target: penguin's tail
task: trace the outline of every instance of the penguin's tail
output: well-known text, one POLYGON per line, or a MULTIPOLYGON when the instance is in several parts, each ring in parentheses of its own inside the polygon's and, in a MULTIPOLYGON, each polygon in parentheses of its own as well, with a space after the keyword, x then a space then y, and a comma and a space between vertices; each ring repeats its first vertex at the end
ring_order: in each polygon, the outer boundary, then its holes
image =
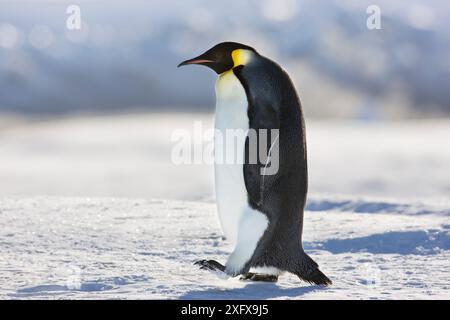
POLYGON ((332 282, 324 273, 320 271, 317 263, 305 253, 302 252, 300 260, 295 272, 294 272, 300 279, 309 283, 318 285, 327 286, 332 284, 332 282))
POLYGON ((297 273, 297 276, 302 280, 312 284, 327 286, 332 284, 332 281, 323 273, 317 268, 313 270, 312 270, 308 273, 303 273, 301 274, 297 273))

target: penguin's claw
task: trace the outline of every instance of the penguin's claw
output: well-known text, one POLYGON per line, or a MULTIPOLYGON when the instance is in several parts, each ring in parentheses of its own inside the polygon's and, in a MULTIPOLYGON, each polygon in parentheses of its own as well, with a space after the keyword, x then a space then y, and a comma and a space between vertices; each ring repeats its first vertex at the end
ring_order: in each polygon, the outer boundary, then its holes
POLYGON ((219 271, 224 272, 225 270, 225 266, 214 260, 199 260, 194 263, 194 265, 196 265, 200 266, 200 269, 203 270, 219 271))
POLYGON ((246 274, 241 276, 240 279, 241 280, 245 281, 250 280, 248 281, 265 282, 277 282, 278 278, 278 276, 276 275, 262 274, 252 273, 248 273, 246 274))

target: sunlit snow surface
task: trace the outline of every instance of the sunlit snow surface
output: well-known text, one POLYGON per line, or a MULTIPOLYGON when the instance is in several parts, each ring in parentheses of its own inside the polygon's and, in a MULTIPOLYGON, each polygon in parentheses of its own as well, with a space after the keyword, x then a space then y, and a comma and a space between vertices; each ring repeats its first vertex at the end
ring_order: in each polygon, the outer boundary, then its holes
MULTIPOLYGON (((450 208, 417 206, 407 207, 409 212, 416 210, 415 214, 397 212, 393 207, 400 205, 392 203, 378 204, 379 210, 359 210, 362 201, 338 200, 333 204, 319 198, 312 197, 311 205, 315 211, 307 211, 304 235, 305 247, 335 284, 325 289, 303 283, 291 275, 283 275, 277 284, 248 283, 236 279, 224 280, 191 264, 198 259, 209 258, 224 262, 231 249, 221 237, 213 203, 122 199, 33 197, 1 199, 1 225, 0 238, 2 249, 0 264, 0 298, 107 298, 138 299, 173 298, 191 299, 340 298, 450 298, 449 268, 450 254, 450 208)), ((365 205, 375 204, 367 199, 365 205)))
POLYGON ((211 115, 161 115, 111 116, 1 125, 0 140, 0 299, 72 298, 157 299, 241 299, 416 298, 450 298, 450 204, 448 200, 450 151, 448 144, 450 122, 438 121, 382 124, 307 122, 311 188, 305 215, 304 247, 334 283, 329 289, 311 286, 288 274, 281 276, 277 284, 253 283, 221 278, 214 274, 199 270, 191 264, 198 259, 211 258, 224 263, 232 248, 222 238, 215 211, 211 166, 204 165, 176 166, 170 162, 170 135, 174 128, 192 128, 192 121, 203 120, 206 126, 211 123, 211 115))

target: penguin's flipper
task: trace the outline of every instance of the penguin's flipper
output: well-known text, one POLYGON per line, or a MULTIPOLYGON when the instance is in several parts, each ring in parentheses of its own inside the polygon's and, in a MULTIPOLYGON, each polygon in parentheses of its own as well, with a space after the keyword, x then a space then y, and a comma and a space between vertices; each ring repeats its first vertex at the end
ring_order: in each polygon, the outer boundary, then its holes
POLYGON ((201 270, 220 271, 223 272, 225 271, 225 266, 214 260, 199 260, 194 263, 194 265, 199 265, 201 270))
POLYGON ((259 207, 263 201, 266 193, 276 181, 278 177, 278 159, 279 161, 278 151, 280 147, 279 136, 279 132, 281 125, 281 114, 280 110, 285 106, 280 104, 280 100, 274 97, 281 92, 273 90, 279 90, 280 84, 275 85, 279 89, 274 89, 274 81, 271 74, 265 69, 265 63, 254 68, 239 66, 233 68, 233 72, 243 85, 246 91, 248 102, 248 110, 251 110, 251 118, 249 115, 249 132, 245 144, 244 180, 248 196, 249 204, 253 207, 259 207), (262 94, 252 94, 253 89, 262 94))
POLYGON ((254 273, 250 273, 250 272, 243 275, 240 278, 240 280, 247 280, 259 282, 277 282, 278 280, 278 276, 276 275, 262 274, 254 273))
POLYGON ((253 207, 259 207, 263 203, 263 199, 266 194, 266 191, 271 189, 278 177, 279 145, 279 136, 277 127, 278 123, 275 119, 270 118, 264 123, 252 123, 255 135, 248 135, 245 144, 245 157, 246 161, 244 164, 244 179, 248 197, 249 204, 253 207))

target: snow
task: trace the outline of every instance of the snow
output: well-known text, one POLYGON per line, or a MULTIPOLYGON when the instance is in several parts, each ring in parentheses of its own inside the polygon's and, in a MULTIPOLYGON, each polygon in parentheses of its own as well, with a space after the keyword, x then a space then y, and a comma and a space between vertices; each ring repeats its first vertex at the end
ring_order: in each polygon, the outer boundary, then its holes
POLYGON ((224 262, 233 248, 222 237, 215 210, 211 167, 206 165, 176 166, 170 162, 170 135, 174 128, 192 128, 192 121, 200 119, 210 125, 211 115, 150 114, 85 117, 47 121, 0 123, 0 299, 351 299, 450 299, 450 204, 448 193, 450 185, 448 137, 450 133, 450 124, 447 120, 397 123, 373 123, 308 121, 308 132, 311 186, 305 215, 304 244, 306 250, 333 281, 333 286, 322 288, 301 282, 294 275, 284 274, 276 284, 251 283, 222 277, 199 269, 192 262, 207 258, 224 262))
POLYGON ((334 284, 326 289, 302 283, 293 275, 282 275, 277 285, 245 282, 234 279, 224 279, 208 272, 198 270, 192 263, 198 259, 209 258, 224 262, 232 248, 221 237, 213 203, 109 198, 13 197, 1 200, 1 238, 2 253, 0 263, 1 280, 0 298, 85 299, 89 298, 184 299, 249 299, 408 298, 450 298, 450 285, 448 278, 450 240, 449 207, 432 208, 426 213, 415 214, 386 210, 363 212, 359 203, 348 200, 332 206, 312 196, 315 209, 306 213, 305 233, 305 248, 320 265, 322 270, 333 279, 334 284))
MULTIPOLYGON (((82 116, 56 120, 26 122, 8 126, 8 121, 0 122, 0 194, 29 196, 40 195, 105 197, 103 196, 198 200, 213 200, 213 168, 209 165, 175 165, 171 160, 171 150, 175 143, 170 138, 175 129, 183 129, 193 132, 196 121, 200 121, 205 130, 213 126, 213 114, 150 113, 146 114, 123 114, 104 116, 82 116)), ((306 118, 309 165, 309 189, 311 193, 363 195, 385 198, 397 197, 414 200, 430 199, 434 201, 447 200, 450 190, 450 172, 447 167, 450 162, 450 120, 395 122, 316 121, 306 118)))

